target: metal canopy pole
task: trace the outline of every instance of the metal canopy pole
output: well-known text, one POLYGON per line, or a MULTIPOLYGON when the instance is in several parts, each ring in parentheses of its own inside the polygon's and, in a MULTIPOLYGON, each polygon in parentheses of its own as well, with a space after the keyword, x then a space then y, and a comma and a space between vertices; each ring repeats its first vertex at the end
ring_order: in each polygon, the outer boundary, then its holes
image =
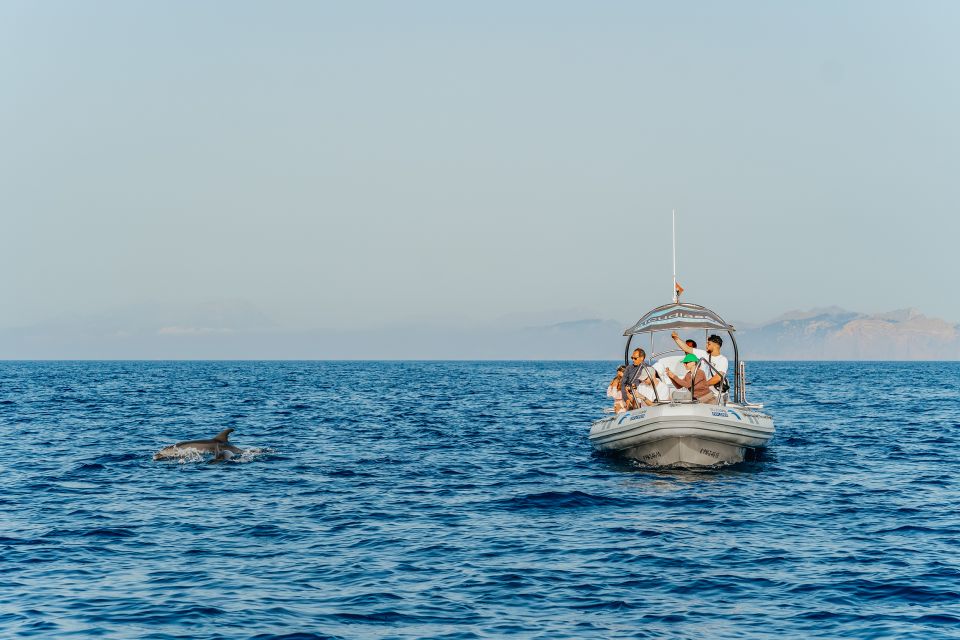
POLYGON ((673 281, 672 300, 675 305, 678 301, 677 290, 676 267, 676 251, 675 228, 675 208, 672 211, 672 235, 673 257, 673 281))
POLYGON ((740 389, 741 388, 740 379, 739 356, 737 342, 733 336, 733 332, 728 330, 727 332, 733 346, 735 359, 734 374, 734 402, 740 404, 745 401, 741 396, 740 389))

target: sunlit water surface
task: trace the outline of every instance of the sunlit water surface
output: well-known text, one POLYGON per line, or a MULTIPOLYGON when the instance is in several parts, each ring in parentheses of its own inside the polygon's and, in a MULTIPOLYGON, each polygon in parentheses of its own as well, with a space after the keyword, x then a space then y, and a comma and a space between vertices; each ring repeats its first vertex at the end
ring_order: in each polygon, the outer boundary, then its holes
POLYGON ((713 471, 653 471, 592 455, 586 432, 605 404, 604 388, 616 363, 589 362, 363 363, 267 362, 0 362, 0 473, 0 637, 275 638, 437 637, 868 638, 960 637, 960 364, 751 363, 751 392, 776 418, 777 435, 762 460, 713 471), (227 463, 152 461, 154 451, 180 440, 210 437, 233 426, 232 443, 257 450, 227 463))

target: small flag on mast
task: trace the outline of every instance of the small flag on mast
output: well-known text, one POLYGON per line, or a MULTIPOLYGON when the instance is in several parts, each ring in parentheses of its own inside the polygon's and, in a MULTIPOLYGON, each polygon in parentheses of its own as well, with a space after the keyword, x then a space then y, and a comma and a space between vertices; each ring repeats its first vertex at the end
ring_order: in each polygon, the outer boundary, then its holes
POLYGON ((675 289, 677 298, 679 298, 682 293, 684 292, 684 288, 681 286, 679 282, 675 282, 675 289))

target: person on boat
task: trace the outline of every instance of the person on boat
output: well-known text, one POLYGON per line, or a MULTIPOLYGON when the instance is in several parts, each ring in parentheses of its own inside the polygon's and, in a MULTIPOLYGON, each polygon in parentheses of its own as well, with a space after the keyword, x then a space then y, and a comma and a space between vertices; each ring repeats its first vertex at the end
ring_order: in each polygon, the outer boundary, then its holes
POLYGON ((705 365, 700 365, 708 378, 707 383, 711 390, 718 399, 725 390, 721 391, 722 381, 728 370, 729 364, 727 358, 721 354, 722 340, 717 334, 710 335, 707 340, 707 350, 703 351, 696 348, 696 343, 688 339, 685 344, 681 342, 677 333, 673 332, 671 336, 677 344, 685 353, 695 355, 699 358, 708 361, 712 367, 705 365))
POLYGON ((638 409, 641 404, 648 406, 654 404, 642 394, 636 391, 637 385, 642 383, 645 378, 650 375, 655 376, 654 370, 648 365, 643 365, 646 354, 642 348, 637 348, 632 352, 631 361, 624 372, 622 387, 626 410, 638 409))
POLYGON ((617 373, 615 377, 608 386, 606 395, 614 400, 614 411, 619 414, 625 410, 625 404, 623 399, 622 384, 625 369, 625 365, 620 365, 617 369, 617 373))
POLYGON ((699 358, 694 354, 690 353, 683 358, 682 363, 687 371, 687 374, 682 378, 678 377, 674 372, 668 369, 665 371, 677 389, 692 389, 693 396, 698 402, 706 404, 717 404, 717 398, 713 393, 707 383, 707 379, 702 369, 698 369, 699 358))
POLYGON ((645 405, 650 406, 655 404, 657 400, 662 401, 669 400, 669 390, 667 386, 659 377, 657 370, 652 366, 644 370, 647 375, 641 375, 641 381, 636 387, 637 394, 646 400, 645 405))

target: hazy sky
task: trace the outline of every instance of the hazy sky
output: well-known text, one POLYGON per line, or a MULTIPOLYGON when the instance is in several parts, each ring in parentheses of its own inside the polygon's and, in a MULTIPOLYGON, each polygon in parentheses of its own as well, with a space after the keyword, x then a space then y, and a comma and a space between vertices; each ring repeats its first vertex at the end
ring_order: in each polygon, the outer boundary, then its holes
POLYGON ((914 305, 929 314, 960 321, 956 250, 960 237, 960 2, 474 2, 5 2, 0 12, 0 328, 121 310, 137 305, 186 306, 218 299, 246 301, 281 326, 300 329, 464 320, 484 322, 509 314, 567 314, 570 309, 627 322, 670 297, 670 209, 678 209, 680 279, 690 301, 704 303, 730 318, 762 321, 789 309, 836 304, 869 313, 914 305))

